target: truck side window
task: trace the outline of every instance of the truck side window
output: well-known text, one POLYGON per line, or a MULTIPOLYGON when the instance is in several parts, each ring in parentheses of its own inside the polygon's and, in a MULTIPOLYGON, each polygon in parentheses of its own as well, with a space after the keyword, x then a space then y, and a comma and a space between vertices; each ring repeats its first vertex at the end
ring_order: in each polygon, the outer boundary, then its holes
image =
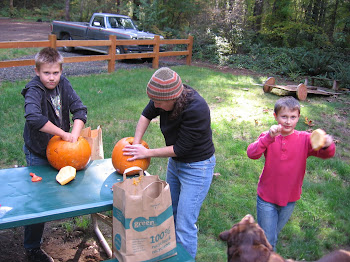
POLYGON ((111 28, 117 28, 118 27, 116 18, 112 17, 109 17, 108 20, 109 23, 111 28))
POLYGON ((104 21, 103 17, 95 17, 93 21, 93 26, 100 27, 104 27, 104 21))

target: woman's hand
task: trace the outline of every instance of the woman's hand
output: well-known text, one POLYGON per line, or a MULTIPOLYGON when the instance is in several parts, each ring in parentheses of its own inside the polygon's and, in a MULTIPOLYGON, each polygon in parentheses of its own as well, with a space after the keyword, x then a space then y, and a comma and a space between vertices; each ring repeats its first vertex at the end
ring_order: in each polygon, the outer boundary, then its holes
POLYGON ((135 144, 137 145, 127 145, 122 149, 124 157, 125 156, 132 156, 132 157, 127 159, 127 161, 132 161, 138 159, 142 159, 150 157, 147 154, 149 149, 145 148, 144 146, 140 144, 135 144))

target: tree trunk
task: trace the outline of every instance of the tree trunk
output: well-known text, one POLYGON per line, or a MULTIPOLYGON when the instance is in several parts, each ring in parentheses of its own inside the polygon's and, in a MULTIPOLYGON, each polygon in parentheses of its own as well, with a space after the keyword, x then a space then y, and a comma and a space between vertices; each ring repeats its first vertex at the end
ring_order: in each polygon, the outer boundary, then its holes
MULTIPOLYGON (((346 19, 346 21, 343 29, 343 33, 347 34, 348 36, 346 37, 349 37, 350 33, 350 24, 349 19, 346 19)), ((350 4, 348 7, 348 12, 350 12, 350 4)))
POLYGON ((9 8, 12 9, 14 8, 13 4, 13 0, 10 0, 9 3, 9 8))
POLYGON ((330 18, 330 22, 329 35, 330 39, 333 40, 333 36, 335 29, 336 20, 337 12, 338 8, 339 0, 336 0, 335 3, 334 8, 332 14, 330 18))
POLYGON ((325 27, 325 16, 327 8, 327 0, 321 0, 319 4, 320 4, 319 18, 318 22, 318 26, 323 27, 325 27))
POLYGON ((84 9, 84 0, 80 0, 80 21, 84 21, 83 13, 84 9))
POLYGON ((117 8, 116 9, 118 10, 116 10, 119 15, 120 12, 120 3, 121 5, 120 0, 116 0, 116 4, 117 8))
POLYGON ((66 21, 69 21, 70 19, 70 0, 66 0, 65 3, 65 17, 66 21))
POLYGON ((260 31, 261 29, 262 15, 263 11, 263 7, 264 1, 262 0, 256 0, 254 6, 253 15, 255 23, 254 22, 253 27, 254 31, 260 31))
POLYGON ((312 15, 313 23, 314 25, 318 25, 319 23, 319 18, 320 10, 319 3, 318 1, 314 1, 313 6, 312 15))
POLYGON ((133 0, 133 3, 134 5, 132 19, 136 21, 137 19, 138 21, 138 17, 136 15, 136 10, 138 10, 140 5, 141 5, 141 4, 140 0, 133 0))
POLYGON ((306 24, 310 24, 312 20, 312 14, 313 0, 310 0, 308 5, 307 6, 305 13, 305 16, 306 24))

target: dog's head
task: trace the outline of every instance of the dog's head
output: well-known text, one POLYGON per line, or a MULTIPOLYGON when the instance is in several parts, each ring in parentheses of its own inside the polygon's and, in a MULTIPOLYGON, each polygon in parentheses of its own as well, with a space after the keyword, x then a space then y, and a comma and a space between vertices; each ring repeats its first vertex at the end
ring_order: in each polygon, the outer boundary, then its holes
POLYGON ((247 214, 240 222, 236 224, 229 230, 223 232, 219 234, 220 239, 227 242, 228 249, 227 252, 228 258, 228 262, 259 262, 268 261, 270 255, 273 250, 272 247, 267 240, 263 230, 254 220, 253 216, 247 214))

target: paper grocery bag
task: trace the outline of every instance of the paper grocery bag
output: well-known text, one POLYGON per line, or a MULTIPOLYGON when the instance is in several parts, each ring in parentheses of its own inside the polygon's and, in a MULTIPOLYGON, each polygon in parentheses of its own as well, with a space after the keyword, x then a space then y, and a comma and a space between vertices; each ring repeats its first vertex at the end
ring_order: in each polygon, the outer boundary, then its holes
POLYGON ((84 128, 81 132, 81 136, 85 138, 88 142, 91 148, 91 160, 105 159, 104 158, 104 154, 102 138, 102 130, 99 125, 96 130, 91 130, 91 127, 84 128))
MULTIPOLYGON (((176 255, 176 243, 175 230, 170 192, 170 188, 168 184, 157 176, 142 176, 143 171, 140 168, 140 176, 126 179, 124 175, 124 181, 113 184, 113 255, 121 262, 159 261, 172 256, 176 255)), ((124 173, 130 171, 128 168, 124 173)))

